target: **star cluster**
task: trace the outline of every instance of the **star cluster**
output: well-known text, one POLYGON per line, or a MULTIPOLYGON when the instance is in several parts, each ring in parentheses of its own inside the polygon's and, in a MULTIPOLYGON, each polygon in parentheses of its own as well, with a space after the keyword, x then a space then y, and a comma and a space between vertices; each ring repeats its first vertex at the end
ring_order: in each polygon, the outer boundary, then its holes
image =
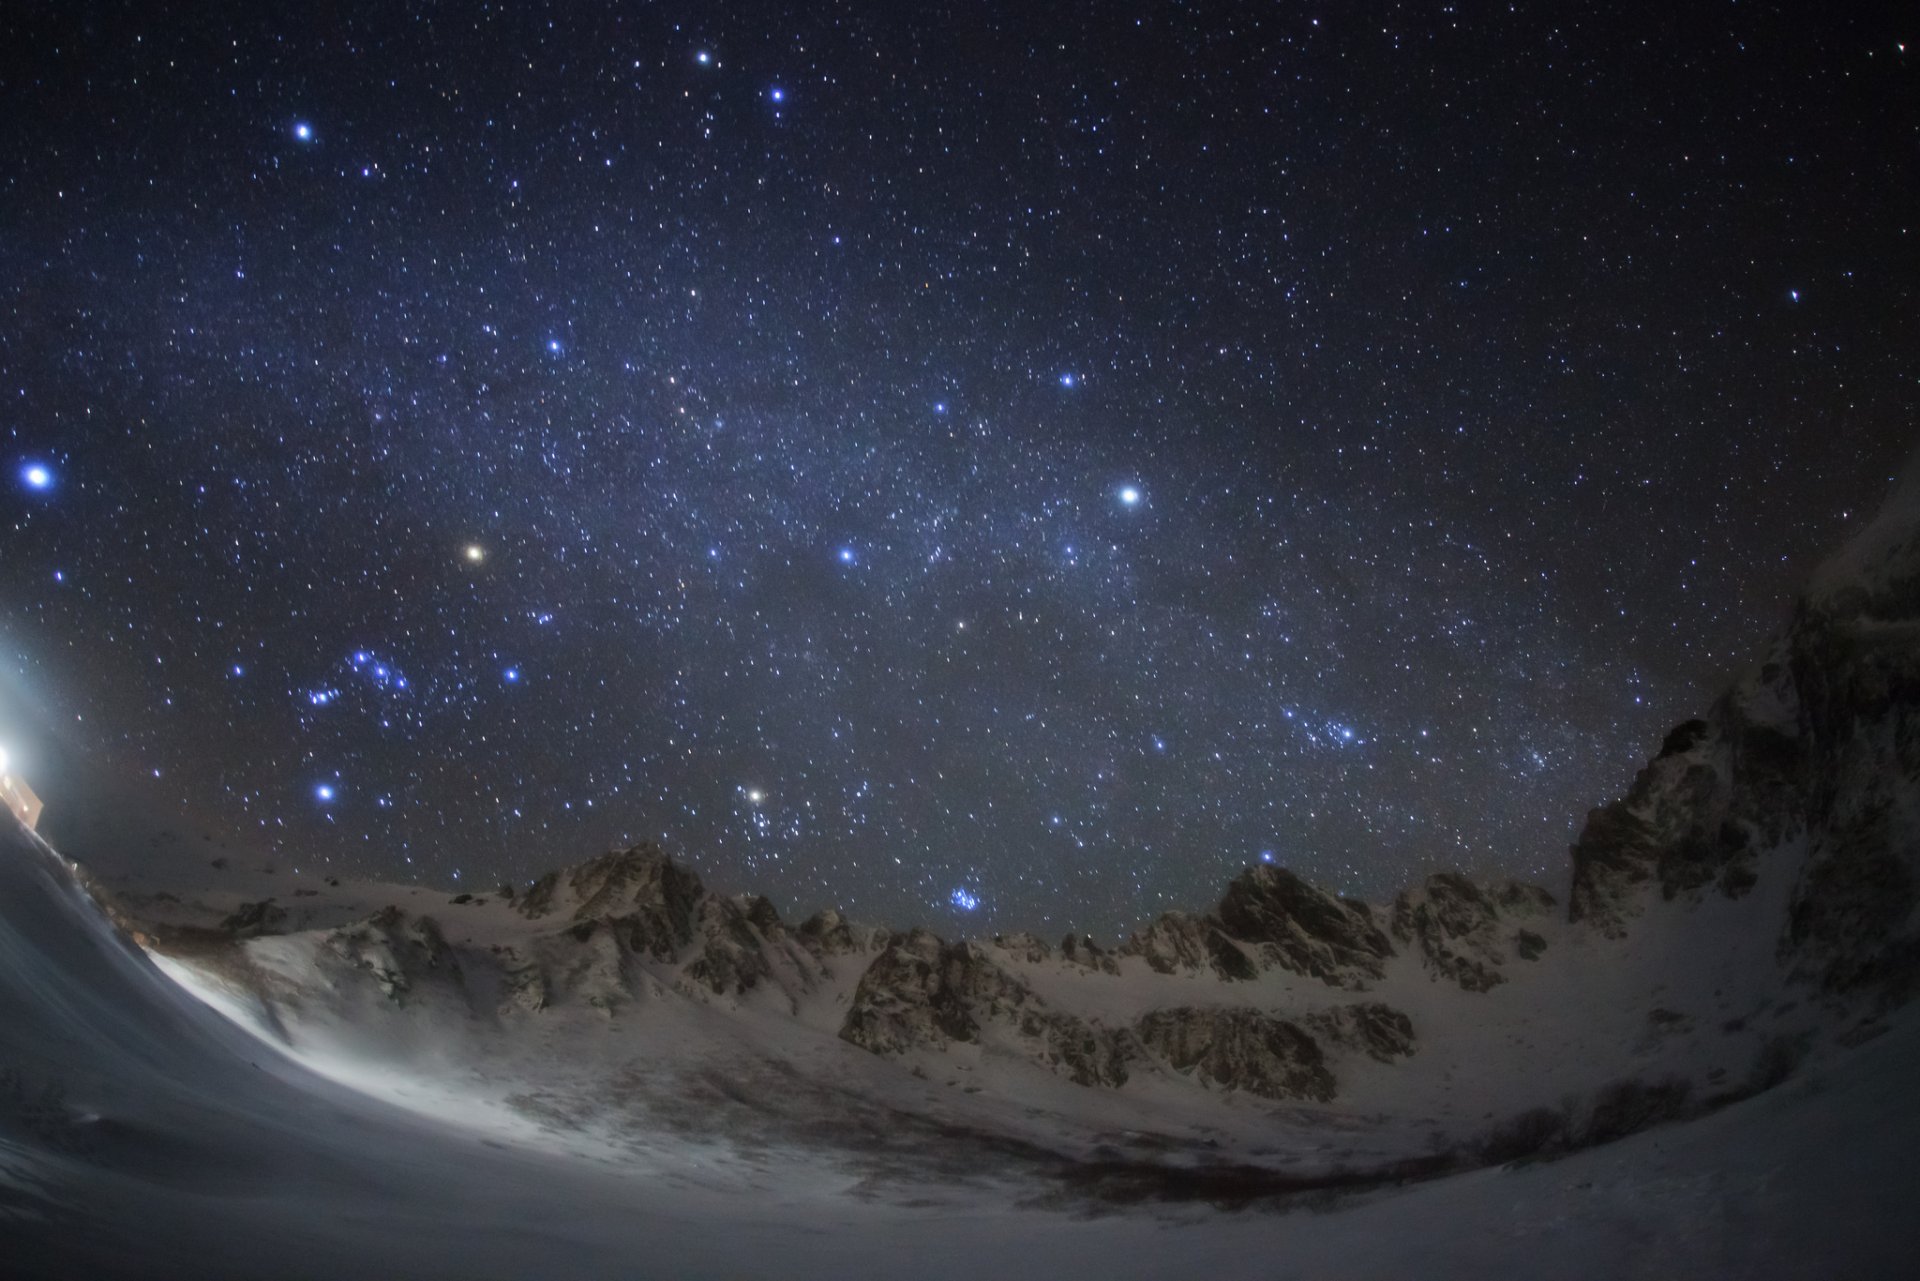
POLYGON ((9 15, 0 149, 0 440, 11 453, 0 602, 7 680, 40 690, 95 753, 171 786, 215 828, 347 875, 513 880, 626 840, 659 839, 718 884, 893 921, 1114 932, 1167 906, 1206 904, 1241 865, 1274 860, 1348 893, 1378 895, 1442 866, 1557 879, 1577 820, 1755 653, 1799 575, 1878 491, 1911 438, 1917 395, 1912 65, 1898 25, 1804 6, 972 6, 533 4, 216 9, 161 5, 9 15))

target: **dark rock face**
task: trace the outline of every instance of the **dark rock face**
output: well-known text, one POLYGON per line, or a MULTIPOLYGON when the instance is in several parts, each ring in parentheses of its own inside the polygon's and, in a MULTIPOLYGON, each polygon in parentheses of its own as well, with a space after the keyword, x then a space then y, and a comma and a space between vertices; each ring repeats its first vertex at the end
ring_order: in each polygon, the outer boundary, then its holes
POLYGON ((920 1048, 941 1049, 953 1042, 976 1042, 993 1033, 1017 1041, 1035 1061, 1081 1085, 1119 1086, 1127 1080, 1128 1044, 1120 1037, 1074 1016, 1050 1009, 1024 982, 998 967, 977 944, 947 944, 926 930, 918 930, 893 940, 862 975, 840 1033, 841 1038, 877 1054, 889 1055, 920 1048))
POLYGON ((1145 930, 1135 933, 1119 950, 1121 956, 1141 956, 1155 972, 1167 974, 1211 968, 1223 979, 1248 980, 1257 977, 1258 969, 1254 962, 1223 930, 1215 918, 1175 911, 1164 914, 1145 930))
POLYGON ((388 906, 361 922, 331 930, 325 936, 326 946, 346 962, 369 973, 387 997, 401 1003, 420 985, 437 980, 458 987, 462 977, 459 961, 432 917, 411 917, 397 906, 388 906))
POLYGON ((1667 736, 1660 754, 1639 773, 1625 798, 1593 810, 1574 847, 1570 919, 1588 921, 1610 937, 1623 937, 1645 886, 1668 900, 1714 887, 1735 898, 1754 885, 1756 855, 1807 828, 1807 772, 1818 747, 1803 730, 1798 685, 1780 653, 1757 674, 1718 701, 1705 719, 1683 723, 1667 736))
POLYGON ((1230 884, 1217 914, 1226 931, 1235 938, 1257 944, 1262 960, 1336 986, 1360 987, 1384 974, 1382 963, 1394 950, 1366 904, 1333 896, 1310 885, 1282 867, 1263 865, 1249 869, 1230 884))
POLYGON ((1417 1047, 1413 1024, 1405 1013, 1382 1003, 1371 1002, 1339 1006, 1307 1017, 1305 1023, 1323 1041, 1359 1051, 1383 1063, 1412 1055, 1417 1047))
POLYGON ((1336 1084, 1315 1037, 1298 1025, 1251 1009, 1182 1007, 1148 1012, 1133 1027, 1142 1045, 1175 1071, 1218 1086, 1246 1091, 1266 1098, 1330 1100, 1336 1084))
POLYGON ((748 900, 746 904, 733 900, 708 897, 698 903, 696 933, 702 940, 701 950, 681 971, 687 978, 719 994, 741 995, 772 974, 767 935, 784 939, 785 931, 771 905, 763 898, 748 900), (756 925, 756 916, 767 924, 765 933, 756 925))
POLYGON ((862 946, 850 925, 836 909, 825 909, 810 917, 799 926, 796 932, 797 940, 816 957, 843 955, 862 950, 862 946))
POLYGON ((247 939, 277 932, 287 919, 287 912, 270 898, 259 902, 244 903, 220 922, 219 929, 235 940, 247 939))
POLYGON ((1030 963, 1039 963, 1052 959, 1051 947, 1043 940, 1027 932, 1017 932, 1009 935, 995 935, 993 939, 994 946, 1014 957, 1030 963))
MULTIPOLYGON (((1431 974, 1450 979, 1467 991, 1484 992, 1507 980, 1499 968, 1506 963, 1506 918, 1536 915, 1551 908, 1554 900, 1544 889, 1506 881, 1484 891, 1466 877, 1452 873, 1440 873, 1430 876, 1422 886, 1400 893, 1392 909, 1392 936, 1413 947, 1431 974)), ((1515 935, 1515 945, 1523 956, 1537 957, 1545 946, 1545 939, 1528 932, 1525 944, 1515 935)))
POLYGON ((1089 936, 1068 934, 1062 938, 1059 951, 1062 960, 1086 970, 1115 975, 1119 974, 1118 960, 1114 953, 1102 948, 1089 936))
POLYGON ((704 891, 698 878, 678 866, 655 845, 642 844, 625 851, 611 852, 586 863, 542 877, 522 896, 517 910, 534 920, 557 910, 566 911, 572 921, 604 919, 614 922, 627 949, 663 961, 671 961, 680 949, 692 941, 694 910, 704 891))

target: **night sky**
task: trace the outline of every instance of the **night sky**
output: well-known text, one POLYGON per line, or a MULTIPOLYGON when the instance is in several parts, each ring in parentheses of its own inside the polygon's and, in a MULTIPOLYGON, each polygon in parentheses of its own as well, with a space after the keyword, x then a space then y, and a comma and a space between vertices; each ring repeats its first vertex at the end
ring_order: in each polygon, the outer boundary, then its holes
POLYGON ((1173 905, 1207 906, 1240 866, 1268 857, 1345 892, 1379 896, 1438 867, 1560 879, 1578 820, 1762 649, 1801 575, 1870 510, 1916 435, 1920 117, 1913 13, 1815 4, 399 4, 357 5, 11 4, 0 24, 0 679, 92 761, 163 785, 213 831, 313 868, 478 889, 651 837, 722 887, 969 934, 1018 927, 1112 933, 1173 905))

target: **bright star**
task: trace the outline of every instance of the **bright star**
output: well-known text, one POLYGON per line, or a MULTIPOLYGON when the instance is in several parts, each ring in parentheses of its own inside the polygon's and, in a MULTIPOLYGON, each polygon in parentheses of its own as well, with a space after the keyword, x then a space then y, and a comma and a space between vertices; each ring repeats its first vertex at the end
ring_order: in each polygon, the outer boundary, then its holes
POLYGON ((764 792, 757 788, 755 789, 748 789, 745 794, 750 804, 757 805, 761 804, 765 798, 764 792))
POLYGON ((1061 386, 1065 388, 1073 388, 1077 383, 1077 378, 1075 374, 1071 372, 1064 372, 1059 375, 1058 380, 1061 386))
POLYGON ((712 60, 712 56, 709 51, 703 49, 695 53, 695 59, 697 63, 703 66, 711 65, 712 60))
POLYGON ((552 354, 557 355, 562 353, 563 347, 559 339, 549 339, 546 345, 548 351, 552 354))
POLYGON ((1143 496, 1141 490, 1135 486, 1129 485, 1121 488, 1118 492, 1117 497, 1122 504, 1129 507, 1136 506, 1141 502, 1143 496))
POLYGON ((848 565, 853 565, 856 561, 856 552, 850 547, 843 547, 838 550, 837 555, 838 560, 843 564, 848 565))
POLYGON ((769 94, 770 99, 775 103, 780 103, 784 101, 785 94, 782 88, 776 86, 770 89, 769 94))
POLYGON ((980 901, 978 896, 962 887, 955 887, 952 892, 950 898, 952 905, 960 910, 971 912, 978 908, 980 901))
POLYGON ((503 675, 503 679, 509 683, 517 683, 520 675, 517 667, 509 667, 504 670, 503 675))
POLYGON ((294 138, 301 142, 310 142, 313 138, 313 130, 309 122, 301 121, 295 123, 292 130, 294 138))
POLYGON ((321 801, 326 802, 334 800, 336 795, 335 789, 331 784, 322 783, 315 787, 315 795, 321 801))
POLYGON ((52 486, 54 478, 52 470, 44 464, 30 463, 23 466, 20 471, 20 477, 23 483, 30 488, 44 491, 52 486))
POLYGON ((480 544, 467 544, 463 550, 463 557, 468 563, 477 565, 485 560, 486 552, 480 544))

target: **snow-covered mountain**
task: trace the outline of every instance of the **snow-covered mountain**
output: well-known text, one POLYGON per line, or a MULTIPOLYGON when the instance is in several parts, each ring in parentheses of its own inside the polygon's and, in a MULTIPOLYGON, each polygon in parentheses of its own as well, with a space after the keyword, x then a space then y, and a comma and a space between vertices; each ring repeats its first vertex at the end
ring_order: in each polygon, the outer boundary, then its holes
MULTIPOLYGON (((316 881, 285 900, 108 892, 17 829, 0 850, 0 1227, 59 1254, 60 1226, 153 1197, 154 1172, 275 1187, 276 1223, 323 1237, 335 1260, 356 1258, 353 1233, 298 1226, 297 1198, 353 1206, 353 1180, 415 1163, 437 1187, 399 1200, 449 1233, 461 1196, 500 1199, 498 1180, 563 1170, 534 1201, 585 1240, 560 1268, 592 1274, 632 1232, 598 1218, 614 1183, 639 1176, 678 1190, 639 1218, 727 1226, 766 1201, 914 1246, 952 1239, 945 1215, 979 1216, 1002 1269, 1024 1274, 1094 1258, 1108 1275, 1155 1275, 1199 1260, 1241 1276, 1222 1243, 1282 1243, 1366 1276, 1421 1258, 1428 1274, 1519 1265, 1566 1276, 1718 1270, 1789 1276, 1844 1255, 1853 1275, 1894 1275, 1913 1240, 1902 1207, 1920 1185, 1902 1153, 1920 1134, 1920 1112, 1904 1094, 1920 1045, 1910 1000, 1920 968, 1920 481, 1910 477, 1874 524, 1818 573, 1767 657, 1705 713, 1674 728, 1624 797, 1590 814, 1561 887, 1435 875, 1382 904, 1341 898, 1273 865, 1248 868, 1209 911, 1166 913, 1111 950, 1083 937, 958 940, 849 922, 831 910, 791 924, 764 898, 715 894, 660 849, 640 845, 483 895, 316 881), (1575 1253, 1547 1266, 1521 1249, 1408 1256, 1370 1237, 1368 1223, 1447 1240, 1433 1214, 1498 1216, 1531 1198, 1575 1253), (1188 1205, 1181 1223, 1092 1256, 1061 1213, 1143 1202, 1188 1205), (1202 1205, 1280 1204, 1366 1189, 1369 1197, 1330 1216, 1222 1217, 1202 1205), (1567 1198, 1599 1186, 1610 1199, 1597 1218, 1567 1198)), ((659 1274, 771 1270, 767 1260, 705 1238, 659 1274)), ((129 1254, 71 1244, 75 1256, 125 1265, 129 1254)), ((816 1248, 826 1272, 870 1256, 816 1248)), ((487 1257, 458 1252, 463 1275, 490 1275, 487 1257)))

